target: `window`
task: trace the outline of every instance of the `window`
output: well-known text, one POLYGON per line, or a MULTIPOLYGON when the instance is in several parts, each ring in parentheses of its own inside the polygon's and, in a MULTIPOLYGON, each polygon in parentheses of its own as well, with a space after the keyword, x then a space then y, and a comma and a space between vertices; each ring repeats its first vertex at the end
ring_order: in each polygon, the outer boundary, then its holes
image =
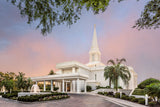
POLYGON ((95 80, 97 80, 97 75, 95 73, 95 80))
POLYGON ((95 56, 96 55, 92 54, 92 61, 95 61, 95 56))

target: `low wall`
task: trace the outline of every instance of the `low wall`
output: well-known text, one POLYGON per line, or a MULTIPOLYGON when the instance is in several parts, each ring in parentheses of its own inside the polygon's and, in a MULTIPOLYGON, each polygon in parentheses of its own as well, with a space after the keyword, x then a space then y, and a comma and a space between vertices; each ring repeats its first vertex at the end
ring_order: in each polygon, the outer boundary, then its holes
POLYGON ((18 95, 18 97, 25 96, 36 95, 47 94, 51 94, 51 92, 42 92, 38 93, 26 92, 19 92, 18 95))

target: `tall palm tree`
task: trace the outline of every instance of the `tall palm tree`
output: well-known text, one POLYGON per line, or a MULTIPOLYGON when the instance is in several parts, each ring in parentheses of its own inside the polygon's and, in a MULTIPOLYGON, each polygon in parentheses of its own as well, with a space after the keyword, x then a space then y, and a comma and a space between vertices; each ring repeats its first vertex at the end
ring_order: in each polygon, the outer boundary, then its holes
POLYGON ((131 77, 131 75, 127 66, 123 65, 122 62, 126 62, 127 61, 123 58, 121 59, 116 59, 116 62, 113 60, 112 59, 107 62, 107 64, 111 63, 110 64, 112 65, 108 65, 109 66, 105 67, 104 71, 105 69, 104 75, 105 79, 108 79, 109 77, 110 84, 110 86, 112 81, 114 83, 114 87, 115 87, 117 92, 118 88, 118 81, 120 77, 123 81, 125 85, 128 85, 128 83, 131 77))
POLYGON ((114 70, 113 66, 106 66, 104 70, 105 71, 104 74, 105 80, 109 79, 109 85, 111 88, 111 82, 112 84, 114 80, 112 79, 114 79, 113 75, 114 77, 113 72, 113 68, 114 70))

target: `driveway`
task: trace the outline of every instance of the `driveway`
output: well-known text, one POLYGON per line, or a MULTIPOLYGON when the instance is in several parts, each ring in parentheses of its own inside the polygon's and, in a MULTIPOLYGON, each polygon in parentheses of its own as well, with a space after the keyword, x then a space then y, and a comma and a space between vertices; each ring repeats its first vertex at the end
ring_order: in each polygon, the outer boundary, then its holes
POLYGON ((0 107, 122 107, 118 105, 117 105, 106 100, 104 100, 104 98, 97 96, 85 94, 70 94, 71 97, 67 99, 60 100, 56 100, 41 102, 36 102, 28 103, 16 101, 6 99, 2 98, 0 98, 0 107))

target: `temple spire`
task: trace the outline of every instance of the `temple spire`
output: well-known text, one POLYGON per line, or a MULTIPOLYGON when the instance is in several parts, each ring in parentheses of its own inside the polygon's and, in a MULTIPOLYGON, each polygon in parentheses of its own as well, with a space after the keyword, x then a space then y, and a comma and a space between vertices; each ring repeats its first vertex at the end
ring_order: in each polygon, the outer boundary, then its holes
POLYGON ((99 49, 97 41, 97 36, 96 29, 96 25, 94 23, 94 30, 92 42, 91 50, 95 50, 99 51, 99 49))
POLYGON ((89 52, 90 58, 90 62, 99 61, 100 61, 100 56, 101 54, 99 50, 97 39, 96 26, 97 25, 94 25, 94 29, 92 43, 91 48, 89 52))

